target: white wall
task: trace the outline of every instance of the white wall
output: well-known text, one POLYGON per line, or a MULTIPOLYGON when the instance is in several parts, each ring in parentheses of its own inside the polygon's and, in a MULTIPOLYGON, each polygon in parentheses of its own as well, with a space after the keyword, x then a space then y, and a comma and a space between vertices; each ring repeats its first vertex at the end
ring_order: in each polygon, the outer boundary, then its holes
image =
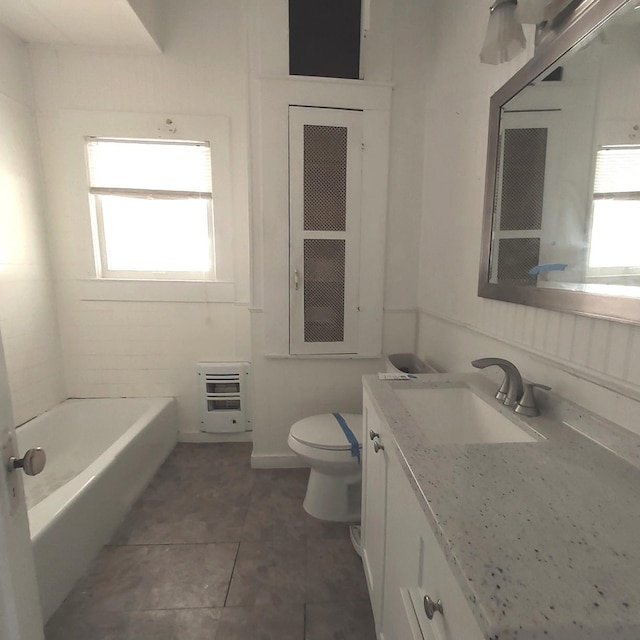
POLYGON ((251 360, 249 313, 248 127, 248 106, 245 3, 234 0, 167 0, 164 4, 163 55, 124 55, 39 47, 31 48, 35 101, 42 136, 51 241, 58 282, 58 305, 69 396, 177 396, 182 437, 198 432, 196 362, 251 360), (93 112, 120 114, 155 114, 160 127, 167 117, 177 122, 216 116, 228 118, 230 126, 231 190, 233 229, 233 292, 228 302, 207 302, 206 291, 199 302, 176 301, 176 296, 155 295, 152 283, 142 286, 139 300, 90 300, 84 285, 94 274, 87 201, 81 199, 68 206, 67 186, 78 179, 71 158, 48 142, 72 111, 82 111, 88 120, 93 112))
POLYGON ((552 385, 557 392, 635 431, 640 431, 636 400, 640 399, 640 327, 477 298, 476 292, 479 262, 489 98, 526 60, 528 53, 498 68, 480 64, 478 58, 488 14, 488 4, 467 0, 449 3, 440 3, 436 14, 437 56, 426 102, 425 121, 426 138, 419 299, 421 310, 419 352, 429 357, 443 370, 469 370, 472 358, 489 355, 507 357, 515 361, 527 378, 552 385))
MULTIPOLYGON (((361 375, 380 370, 379 358, 357 359, 324 359, 273 357, 272 353, 282 351, 273 344, 265 319, 269 308, 269 291, 264 286, 264 273, 274 249, 273 226, 263 222, 259 209, 270 206, 260 189, 261 182, 260 147, 266 137, 260 137, 260 113, 255 114, 261 78, 286 78, 288 71, 287 0, 258 0, 250 4, 252 100, 252 134, 255 152, 252 165, 254 209, 253 245, 254 273, 254 311, 252 319, 255 395, 254 428, 254 462, 258 464, 285 464, 288 457, 295 462, 286 442, 291 424, 304 416, 330 411, 361 412, 361 375)), ((383 353, 411 351, 415 348, 416 329, 417 271, 422 190, 421 185, 423 146, 423 108, 430 41, 430 3, 416 0, 372 0, 371 27, 364 48, 364 81, 392 84, 390 162, 384 286, 383 353)), ((327 85, 327 100, 334 105, 336 87, 327 85)), ((281 207, 284 225, 288 224, 286 207, 281 207)), ((286 203, 285 192, 276 194, 286 203)), ((286 322, 287 309, 282 310, 286 322)))
POLYGON ((27 50, 25 46, 6 31, 0 30, 0 326, 2 330, 15 422, 20 424, 49 408, 66 397, 54 299, 54 285, 45 236, 41 179, 27 50))

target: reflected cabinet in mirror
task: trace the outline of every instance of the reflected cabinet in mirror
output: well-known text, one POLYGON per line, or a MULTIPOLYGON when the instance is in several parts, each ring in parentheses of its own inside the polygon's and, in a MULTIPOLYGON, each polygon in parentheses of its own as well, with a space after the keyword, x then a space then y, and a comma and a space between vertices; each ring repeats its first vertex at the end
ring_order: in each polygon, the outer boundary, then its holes
POLYGON ((479 296, 640 324, 640 0, 594 0, 583 2, 558 33, 546 38, 533 59, 492 97, 491 107, 482 253, 479 283, 479 296))

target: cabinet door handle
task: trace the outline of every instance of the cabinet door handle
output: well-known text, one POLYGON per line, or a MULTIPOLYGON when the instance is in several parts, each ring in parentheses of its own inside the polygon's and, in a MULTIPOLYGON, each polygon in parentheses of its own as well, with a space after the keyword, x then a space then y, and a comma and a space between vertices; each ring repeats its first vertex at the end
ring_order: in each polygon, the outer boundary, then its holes
POLYGON ((369 437, 372 442, 375 438, 379 437, 380 434, 375 432, 372 430, 370 430, 369 433, 369 437))
POLYGON ((299 290, 299 271, 300 270, 296 269, 294 271, 294 284, 295 290, 299 290))
POLYGON ((375 440, 373 444, 374 450, 377 454, 380 450, 384 450, 384 446, 377 440, 375 440))
POLYGON ((438 612, 442 615, 444 615, 443 610, 443 606, 441 600, 437 600, 435 603, 427 594, 424 598, 424 607, 425 613, 428 619, 432 620, 436 612, 438 612))

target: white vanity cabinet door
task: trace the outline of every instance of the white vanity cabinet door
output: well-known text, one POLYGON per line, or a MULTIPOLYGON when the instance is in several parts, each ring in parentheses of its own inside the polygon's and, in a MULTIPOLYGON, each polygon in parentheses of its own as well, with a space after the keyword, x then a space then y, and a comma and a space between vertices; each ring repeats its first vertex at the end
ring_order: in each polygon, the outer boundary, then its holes
POLYGON ((480 640, 484 637, 465 597, 452 572, 436 538, 400 463, 397 453, 389 446, 387 453, 387 476, 388 480, 387 503, 386 551, 383 629, 384 638, 391 639, 407 638, 421 640, 480 640), (442 603, 444 613, 435 612, 431 621, 426 616, 424 602, 425 596, 442 603), (407 595, 413 607, 407 605, 407 595), (415 635, 417 627, 422 635, 415 635), (407 634, 407 629, 414 635, 407 634))
POLYGON ((383 586, 385 557, 385 535, 387 475, 387 453, 384 447, 388 445, 389 433, 386 424, 381 420, 365 392, 363 412, 363 485, 362 508, 362 558, 376 626, 376 633, 381 639, 382 622, 383 586), (378 434, 373 438, 369 437, 371 433, 378 434))

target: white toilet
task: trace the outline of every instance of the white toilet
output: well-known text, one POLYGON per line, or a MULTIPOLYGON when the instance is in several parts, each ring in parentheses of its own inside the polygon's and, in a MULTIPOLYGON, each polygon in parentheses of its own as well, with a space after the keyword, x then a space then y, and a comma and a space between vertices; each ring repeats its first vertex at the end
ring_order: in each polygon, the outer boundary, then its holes
POLYGON ((308 514, 322 520, 340 522, 355 523, 360 521, 361 481, 362 416, 357 414, 323 414, 307 417, 297 422, 291 427, 288 440, 289 447, 307 463, 311 469, 307 490, 303 506, 308 514), (340 423, 340 418, 345 422, 353 436, 353 444, 349 441, 340 423))

